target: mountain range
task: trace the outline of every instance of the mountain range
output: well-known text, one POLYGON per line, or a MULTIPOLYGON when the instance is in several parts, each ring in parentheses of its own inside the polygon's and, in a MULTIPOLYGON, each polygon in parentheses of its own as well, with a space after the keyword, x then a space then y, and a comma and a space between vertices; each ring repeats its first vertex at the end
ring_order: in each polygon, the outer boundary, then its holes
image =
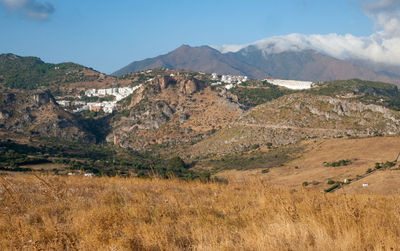
POLYGON ((387 82, 396 84, 400 84, 400 76, 393 71, 393 67, 389 66, 377 65, 370 62, 351 60, 345 61, 318 52, 310 49, 298 51, 285 51, 277 53, 269 53, 253 45, 247 46, 236 52, 231 52, 223 53, 209 46, 192 47, 188 45, 183 45, 178 48, 164 55, 133 62, 112 74, 116 76, 121 76, 128 73, 161 67, 170 69, 189 70, 210 73, 240 75, 245 75, 251 78, 259 79, 270 78, 292 79, 312 81, 323 81, 340 80, 356 78, 366 80, 387 82))

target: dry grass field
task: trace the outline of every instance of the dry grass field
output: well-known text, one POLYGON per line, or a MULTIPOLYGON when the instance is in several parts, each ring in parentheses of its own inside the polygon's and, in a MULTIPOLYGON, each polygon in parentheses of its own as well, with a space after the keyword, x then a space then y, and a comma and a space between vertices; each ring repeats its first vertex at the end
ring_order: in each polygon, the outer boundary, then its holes
MULTIPOLYGON (((329 186, 326 179, 331 179, 337 181, 342 181, 346 178, 354 178, 358 175, 363 175, 370 168, 374 169, 375 163, 379 162, 394 161, 400 151, 400 137, 380 137, 349 139, 344 138, 340 139, 320 139, 304 141, 301 143, 305 149, 301 157, 287 163, 282 167, 273 168, 267 173, 261 175, 261 169, 246 171, 227 171, 217 174, 217 176, 239 181, 244 177, 259 177, 272 184, 298 189, 305 181, 311 183, 315 181, 320 184, 308 186, 321 191, 329 186), (331 162, 348 159, 352 161, 351 165, 334 167, 325 167, 323 162, 331 162)), ((400 187, 400 170, 393 171, 379 171, 366 178, 349 185, 348 192, 371 192, 387 194, 398 192, 400 187), (369 183, 370 185, 367 189, 361 187, 362 183, 369 183), (377 177, 388 177, 386 178, 379 178, 377 177)))
POLYGON ((16 176, 0 176, 0 246, 2 250, 139 250, 396 250, 400 249, 400 201, 398 195, 351 195, 339 193, 329 194, 306 189, 294 190, 273 188, 267 181, 255 177, 243 179, 241 183, 224 184, 214 183, 188 182, 177 180, 106 178, 20 175, 16 176))

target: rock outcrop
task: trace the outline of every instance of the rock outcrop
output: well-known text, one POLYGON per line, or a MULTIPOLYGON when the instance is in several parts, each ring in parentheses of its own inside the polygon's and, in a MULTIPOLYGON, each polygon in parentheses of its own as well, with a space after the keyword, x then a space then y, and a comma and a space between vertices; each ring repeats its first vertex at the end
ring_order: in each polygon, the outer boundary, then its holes
POLYGON ((117 142, 120 146, 133 148, 137 150, 141 150, 158 145, 160 146, 164 145, 175 146, 199 140, 211 134, 218 129, 225 127, 228 123, 234 120, 243 111, 240 105, 224 97, 218 96, 218 93, 213 91, 202 81, 194 77, 186 75, 179 76, 159 76, 150 80, 132 95, 130 105, 122 109, 130 109, 128 117, 121 116, 118 120, 114 120, 113 127, 113 133, 107 136, 108 142, 117 142))
POLYGON ((71 140, 85 142, 95 142, 95 136, 85 127, 85 123, 73 115, 65 111, 59 107, 51 93, 47 91, 16 91, 12 92, 5 92, 0 94, 0 129, 10 133, 16 133, 23 136, 39 135, 43 137, 54 137, 66 140, 71 140))

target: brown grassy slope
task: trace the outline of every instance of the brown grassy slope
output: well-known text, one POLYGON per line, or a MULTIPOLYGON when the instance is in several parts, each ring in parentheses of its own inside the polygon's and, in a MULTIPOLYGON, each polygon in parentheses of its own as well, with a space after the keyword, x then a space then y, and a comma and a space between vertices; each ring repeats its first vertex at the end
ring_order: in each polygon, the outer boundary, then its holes
MULTIPOLYGON (((379 137, 352 139, 322 139, 305 141, 300 144, 306 148, 301 157, 287 163, 282 167, 271 168, 269 173, 262 175, 260 169, 245 172, 229 171, 219 173, 218 176, 237 180, 242 177, 253 176, 259 176, 272 184, 292 187, 297 188, 301 186, 304 181, 310 182, 317 181, 322 184, 312 187, 321 190, 329 187, 327 183, 327 178, 337 181, 342 181, 346 178, 352 178, 365 173, 368 168, 374 168, 376 162, 394 161, 400 151, 400 137, 379 137), (335 167, 325 167, 322 162, 334 162, 348 159, 352 161, 352 165, 335 167)), ((391 184, 383 186, 386 181, 381 179, 378 183, 366 189, 361 188, 364 179, 349 186, 351 187, 357 187, 361 189, 350 189, 346 187, 346 191, 366 191, 378 193, 397 193, 400 183, 400 171, 385 171, 385 176, 390 176, 391 184)), ((365 179, 366 182, 372 179, 379 173, 379 177, 384 173, 380 171, 365 179)), ((369 181, 372 184, 378 181, 369 181)))
POLYGON ((362 193, 366 194, 379 193, 381 194, 398 193, 400 192, 400 170, 388 170, 386 171, 379 171, 373 174, 353 183, 348 186, 344 187, 344 189, 339 190, 336 192, 343 193, 355 193, 359 194, 362 193), (368 184, 368 187, 363 187, 362 184, 368 184))
POLYGON ((388 196, 325 194, 306 190, 295 192, 275 189, 266 183, 257 179, 246 180, 241 184, 189 183, 176 180, 148 180, 140 179, 65 177, 43 176, 39 178, 30 176, 0 178, 0 249, 28 249, 133 250, 180 250, 184 249, 205 250, 327 250, 400 249, 400 210, 398 196, 388 196))

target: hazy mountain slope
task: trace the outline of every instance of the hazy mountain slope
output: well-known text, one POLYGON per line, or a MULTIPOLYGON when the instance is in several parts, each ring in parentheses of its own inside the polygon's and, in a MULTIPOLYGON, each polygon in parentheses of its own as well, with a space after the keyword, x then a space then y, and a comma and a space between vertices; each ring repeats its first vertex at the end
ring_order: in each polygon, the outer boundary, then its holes
POLYGON ((134 62, 123 68, 113 73, 113 75, 120 76, 127 73, 162 67, 170 69, 181 69, 211 73, 215 72, 219 74, 223 74, 246 75, 257 78, 265 78, 267 75, 263 72, 255 67, 251 66, 244 62, 239 61, 212 48, 207 46, 195 47, 184 45, 169 53, 153 58, 147 59, 140 61, 134 62))
POLYGON ((249 46, 235 53, 228 53, 231 57, 256 67, 274 78, 305 80, 314 81, 323 80, 327 81, 334 80, 342 80, 356 78, 362 79, 395 83, 399 83, 399 81, 384 74, 378 74, 361 66, 357 66, 351 63, 318 53, 312 50, 296 51, 287 51, 279 53, 266 54, 265 52, 253 46, 249 46))
POLYGON ((246 75, 252 78, 262 79, 267 77, 288 79, 309 80, 313 81, 322 80, 326 81, 356 78, 368 80, 388 82, 397 84, 400 83, 398 76, 394 74, 380 70, 375 72, 368 68, 321 54, 313 50, 295 51, 287 51, 279 53, 267 53, 255 46, 248 46, 237 52, 222 53, 208 46, 194 47, 185 45, 167 54, 156 57, 134 62, 123 68, 115 72, 114 75, 120 76, 130 72, 135 72, 158 67, 163 67, 171 69, 183 69, 210 73, 215 72, 221 74, 225 74, 246 75))

